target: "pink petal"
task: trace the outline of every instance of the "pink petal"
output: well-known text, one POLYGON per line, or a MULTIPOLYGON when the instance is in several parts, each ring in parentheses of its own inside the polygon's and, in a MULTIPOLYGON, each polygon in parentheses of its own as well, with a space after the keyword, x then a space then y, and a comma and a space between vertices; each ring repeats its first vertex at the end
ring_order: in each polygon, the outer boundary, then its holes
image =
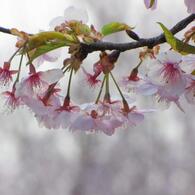
POLYGON ((186 0, 184 1, 187 7, 188 14, 189 13, 195 13, 195 0, 186 0))
POLYGON ((63 76, 63 71, 60 69, 51 69, 53 70, 49 70, 44 72, 39 72, 39 73, 41 80, 42 80, 49 84, 50 85, 60 80, 63 76))

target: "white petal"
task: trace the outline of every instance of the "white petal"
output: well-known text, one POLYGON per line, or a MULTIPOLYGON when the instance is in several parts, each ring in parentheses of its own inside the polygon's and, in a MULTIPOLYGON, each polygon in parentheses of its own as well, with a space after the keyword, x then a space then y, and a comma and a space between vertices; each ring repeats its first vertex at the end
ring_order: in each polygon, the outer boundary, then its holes
POLYGON ((171 63, 176 64, 181 62, 182 61, 182 57, 181 54, 178 53, 174 51, 168 51, 166 52, 160 53, 157 57, 158 60, 162 63, 171 63))
POLYGON ((76 8, 72 6, 68 7, 67 9, 65 9, 64 13, 64 17, 66 21, 72 20, 76 20, 81 21, 84 23, 87 23, 88 21, 88 16, 87 12, 83 9, 76 8))
POLYGON ((191 88, 190 90, 190 88, 186 90, 185 95, 185 97, 188 102, 188 103, 193 104, 195 104, 195 87, 191 88))
POLYGON ((65 22, 65 18, 62 16, 58 16, 60 17, 57 17, 51 20, 49 24, 50 28, 50 29, 54 30, 55 27, 59 25, 60 25, 65 22))
POLYGON ((40 74, 41 81, 42 80, 48 83, 49 85, 54 83, 60 80, 63 76, 63 71, 60 69, 51 69, 53 70, 49 70, 44 72, 39 72, 40 74))
POLYGON ((129 121, 130 121, 135 124, 138 123, 142 122, 144 119, 144 115, 140 113, 132 112, 131 111, 128 115, 128 117, 129 121))
POLYGON ((190 74, 191 72, 195 70, 195 55, 190 55, 186 56, 183 56, 182 68, 181 66, 182 70, 183 70, 188 73, 190 74))
POLYGON ((153 85, 149 83, 145 83, 147 84, 144 84, 138 87, 136 91, 138 92, 136 93, 138 93, 145 96, 151 95, 155 94, 158 90, 158 89, 157 85, 153 85))
POLYGON ((195 13, 195 0, 185 0, 185 3, 188 9, 188 13, 195 13))

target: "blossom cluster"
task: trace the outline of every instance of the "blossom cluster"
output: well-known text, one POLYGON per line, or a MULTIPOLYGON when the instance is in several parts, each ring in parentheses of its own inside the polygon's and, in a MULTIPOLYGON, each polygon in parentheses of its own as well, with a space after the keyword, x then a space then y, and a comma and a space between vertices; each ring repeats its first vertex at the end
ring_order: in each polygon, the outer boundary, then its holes
MULTIPOLYGON (((21 106, 26 106, 32 111, 39 124, 50 129, 57 129, 61 128, 73 131, 98 132, 102 132, 107 135, 111 135, 118 129, 135 126, 144 120, 144 115, 155 111, 152 109, 139 109, 135 100, 131 98, 132 94, 155 97, 158 103, 164 102, 168 107, 171 103, 175 103, 183 112, 184 110, 180 102, 180 98, 184 96, 188 103, 195 105, 195 55, 190 55, 184 56, 177 52, 170 50, 161 52, 159 46, 154 47, 153 49, 145 48, 140 52, 139 63, 126 77, 121 77, 121 81, 116 81, 113 70, 121 53, 116 50, 109 53, 105 51, 100 53, 99 60, 93 64, 93 73, 88 72, 82 63, 87 54, 81 50, 80 43, 92 43, 103 39, 103 35, 92 26, 87 26, 87 13, 83 10, 70 7, 65 12, 64 17, 58 17, 51 21, 50 27, 53 31, 32 36, 12 28, 12 34, 17 35, 18 39, 16 44, 17 50, 11 57, 0 69, 0 84, 2 88, 9 88, 8 90, 4 90, 1 95, 5 100, 5 104, 8 110, 12 111, 21 106), (72 80, 78 71, 82 71, 90 88, 99 88, 99 92, 95 101, 83 104, 79 104, 72 101, 71 90, 72 80), (45 71, 38 71, 38 66, 47 61, 54 62, 60 55, 54 51, 42 53, 37 53, 46 48, 55 47, 64 43, 65 36, 65 42, 69 47, 70 58, 65 59, 62 67, 50 69, 45 71), (60 85, 64 76, 68 76, 67 90, 65 95, 62 94, 60 85), (114 98, 110 92, 110 82, 112 81, 121 97, 114 98), (21 56, 19 65, 17 70, 12 69, 12 60, 18 54, 21 56), (21 79, 21 71, 28 68, 28 74, 21 79), (24 56, 28 59, 27 64, 23 66, 24 56), (144 67, 145 71, 141 71, 144 67), (81 22, 80 18, 83 18, 81 22)), ((188 42, 194 39, 194 27, 185 33, 185 37, 188 42)), ((145 1, 147 7, 149 1, 145 1)))

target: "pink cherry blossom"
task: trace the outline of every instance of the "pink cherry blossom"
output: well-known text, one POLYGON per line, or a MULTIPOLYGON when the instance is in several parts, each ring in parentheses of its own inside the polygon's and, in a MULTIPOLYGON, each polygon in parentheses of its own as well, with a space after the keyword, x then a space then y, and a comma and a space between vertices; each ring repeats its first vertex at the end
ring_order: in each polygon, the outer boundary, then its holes
POLYGON ((7 110, 11 112, 12 112, 18 107, 22 104, 20 97, 17 97, 15 93, 15 89, 11 90, 13 91, 6 91, 1 94, 5 99, 5 103, 4 106, 6 106, 7 110))
POLYGON ((83 73, 85 74, 87 83, 88 83, 90 87, 95 87, 102 81, 98 79, 96 78, 100 75, 96 73, 92 74, 88 73, 85 69, 86 68, 82 67, 83 73))
POLYGON ((159 86, 158 85, 158 89, 157 93, 154 94, 155 97, 157 101, 157 103, 161 105, 162 107, 162 104, 164 109, 168 109, 170 105, 171 102, 175 103, 180 110, 183 111, 184 111, 180 104, 179 99, 180 96, 178 95, 172 94, 171 95, 169 91, 167 91, 165 87, 159 86))
POLYGON ((195 104, 195 76, 191 75, 189 77, 189 82, 184 94, 186 99, 188 103, 193 104, 195 104))
POLYGON ((144 0, 145 5, 147 9, 151 9, 150 8, 153 10, 156 9, 157 5, 157 0, 155 0, 155 1, 152 7, 150 7, 151 3, 151 0, 144 0))
POLYGON ((157 85, 153 84, 148 78, 141 76, 137 77, 140 79, 134 80, 133 80, 128 76, 125 77, 124 76, 120 83, 121 87, 125 87, 123 88, 129 92, 135 92, 137 94, 147 96, 155 94, 158 90, 158 89, 157 85))
POLYGON ((3 68, 0 67, 0 84, 6 86, 4 85, 8 85, 12 80, 12 75, 17 73, 19 71, 14 70, 10 70, 10 63, 8 62, 4 62, 3 68))
POLYGON ((188 14, 189 13, 195 13, 195 0, 184 0, 185 4, 187 7, 188 14))
POLYGON ((166 89, 166 93, 169 93, 172 97, 173 95, 177 96, 180 95, 184 92, 186 85, 186 76, 183 72, 180 66, 182 62, 182 57, 181 55, 177 53, 172 51, 168 51, 160 54, 157 56, 157 60, 155 60, 153 64, 154 65, 150 64, 151 68, 148 73, 149 78, 153 83, 163 87, 166 89))
MULTIPOLYGON (((101 102, 103 103, 93 104, 86 104, 81 106, 81 108, 83 108, 81 113, 77 116, 73 123, 70 125, 70 129, 73 131, 80 130, 88 132, 103 132, 108 135, 112 135, 114 133, 116 129, 122 126, 122 122, 117 115, 116 116, 112 106, 112 103, 109 103, 101 102)), ((114 105, 115 103, 115 102, 113 103, 114 105)))
POLYGON ((63 77, 63 73, 61 69, 50 69, 52 70, 36 72, 30 74, 30 76, 29 76, 21 82, 17 88, 17 94, 28 96, 32 96, 45 92, 49 86, 50 85, 57 82, 58 81, 63 77))
POLYGON ((195 70, 195 55, 186 55, 188 56, 183 56, 182 61, 182 70, 183 70, 187 73, 189 74, 195 70))
POLYGON ((50 129, 53 128, 53 129, 58 128, 58 125, 55 123, 54 118, 56 109, 57 109, 61 106, 60 97, 58 93, 59 89, 54 86, 51 85, 47 91, 43 94, 39 96, 35 97, 24 96, 22 97, 21 98, 24 104, 34 113, 36 118, 41 126, 45 126, 45 127, 50 129))
POLYGON ((73 122, 78 115, 80 111, 80 107, 71 102, 70 102, 69 98, 65 98, 63 105, 61 106, 56 109, 54 114, 53 121, 56 127, 56 128, 60 128, 60 127, 64 129, 69 127, 73 122))

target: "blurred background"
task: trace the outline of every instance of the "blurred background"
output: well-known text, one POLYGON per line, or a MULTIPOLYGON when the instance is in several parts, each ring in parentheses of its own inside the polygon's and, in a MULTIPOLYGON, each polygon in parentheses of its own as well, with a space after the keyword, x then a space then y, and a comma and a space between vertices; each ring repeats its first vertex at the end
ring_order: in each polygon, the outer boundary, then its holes
MULTIPOLYGON (((0 195, 101 195, 183 195, 195 195, 195 135, 194 106, 190 106, 183 101, 182 104, 187 113, 183 113, 173 104, 169 110, 158 112, 147 117, 144 122, 136 127, 118 131, 111 137, 101 134, 86 134, 82 132, 71 133, 67 130, 49 130, 39 126, 33 115, 28 109, 22 108, 9 115, 0 115, 0 195)), ((183 0, 159 0, 158 10, 152 12, 144 8, 143 0, 98 0, 32 0, 1 0, 0 7, 0 26, 9 28, 14 27, 32 33, 49 29, 48 25, 51 19, 57 16, 63 15, 64 9, 71 5, 86 9, 89 14, 89 22, 95 25, 99 29, 103 24, 113 21, 125 22, 136 27, 136 32, 142 37, 149 37, 160 34, 161 30, 156 23, 158 21, 170 27, 188 15, 183 0)), ((138 63, 138 49, 122 54, 114 73, 119 77, 138 63)), ((0 33, 0 60, 1 64, 10 57, 15 50, 14 46, 16 38, 0 33)), ((82 78, 77 77, 74 82, 73 95, 74 99, 80 103, 91 100, 96 95, 84 84, 79 84, 82 78)), ((130 39, 122 33, 118 33, 108 38, 113 42, 124 42, 130 39)), ((83 63, 90 68, 97 58, 99 53, 94 53, 83 63)), ((50 64, 44 64, 43 68, 50 66, 50 64)))

